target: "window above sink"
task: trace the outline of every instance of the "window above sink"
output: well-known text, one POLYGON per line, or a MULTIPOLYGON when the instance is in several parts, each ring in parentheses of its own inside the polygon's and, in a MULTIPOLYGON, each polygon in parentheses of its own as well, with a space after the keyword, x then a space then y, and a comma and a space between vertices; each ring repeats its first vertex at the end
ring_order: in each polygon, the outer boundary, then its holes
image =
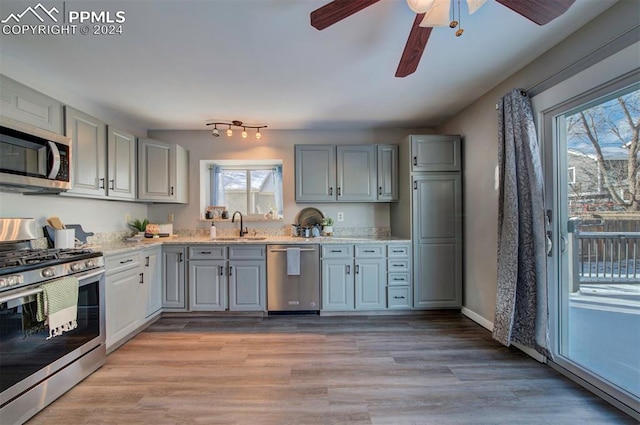
POLYGON ((235 211, 241 211, 245 222, 264 221, 282 221, 283 215, 282 174, 282 160, 221 160, 211 159, 200 161, 200 219, 205 219, 205 212, 208 206, 224 206, 229 212, 229 219, 235 211))

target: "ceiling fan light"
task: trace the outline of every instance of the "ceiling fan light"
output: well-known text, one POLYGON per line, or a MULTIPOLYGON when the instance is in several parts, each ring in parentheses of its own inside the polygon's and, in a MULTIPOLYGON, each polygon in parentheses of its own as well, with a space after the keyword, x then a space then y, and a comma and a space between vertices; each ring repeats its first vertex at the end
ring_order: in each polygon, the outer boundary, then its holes
POLYGON ((409 7, 413 12, 418 13, 418 14, 427 12, 433 5, 434 1, 435 0, 407 0, 407 3, 409 7))
POLYGON ((467 0, 468 10, 469 8, 469 14, 472 14, 476 12, 486 1, 487 0, 467 0))
POLYGON ((433 5, 425 14, 425 17, 419 25, 421 27, 426 27, 449 26, 451 22, 450 15, 450 0, 434 0, 433 5))

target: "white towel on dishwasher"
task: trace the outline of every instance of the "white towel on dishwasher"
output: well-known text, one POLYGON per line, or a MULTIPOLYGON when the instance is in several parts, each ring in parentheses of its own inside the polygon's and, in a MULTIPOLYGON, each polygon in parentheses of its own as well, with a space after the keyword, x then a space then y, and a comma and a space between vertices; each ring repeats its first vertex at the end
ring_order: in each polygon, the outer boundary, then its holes
POLYGON ((300 248, 287 248, 287 275, 300 275, 300 248))

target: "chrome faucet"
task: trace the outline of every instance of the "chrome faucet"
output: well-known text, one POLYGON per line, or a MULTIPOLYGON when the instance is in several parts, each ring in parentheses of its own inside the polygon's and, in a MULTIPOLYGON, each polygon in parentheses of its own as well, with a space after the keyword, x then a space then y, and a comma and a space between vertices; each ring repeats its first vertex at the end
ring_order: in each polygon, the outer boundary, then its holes
POLYGON ((240 216, 240 227, 239 236, 242 237, 246 234, 248 234, 248 229, 244 228, 243 223, 243 217, 241 212, 239 211, 235 211, 232 216, 231 222, 234 223, 236 214, 239 214, 240 216))

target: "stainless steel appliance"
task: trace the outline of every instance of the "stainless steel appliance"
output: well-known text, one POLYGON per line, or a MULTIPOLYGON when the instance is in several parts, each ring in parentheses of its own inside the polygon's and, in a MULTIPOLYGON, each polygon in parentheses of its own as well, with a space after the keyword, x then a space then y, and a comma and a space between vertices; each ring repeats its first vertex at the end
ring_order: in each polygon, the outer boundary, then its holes
POLYGON ((0 190, 14 192, 26 193, 30 192, 45 193, 55 193, 70 190, 71 143, 69 139, 54 133, 33 127, 5 117, 0 117, 0 190))
POLYGON ((298 245, 267 245, 267 311, 272 312, 318 312, 320 308, 320 257, 318 245, 311 245, 302 244, 298 245), (299 262, 296 267, 291 268, 292 264, 287 263, 296 258, 299 262))
POLYGON ((105 335, 104 274, 104 259, 102 253, 84 249, 32 249, 35 236, 35 222, 31 219, 0 219, 0 424, 20 424, 24 422, 104 364, 106 357, 105 335), (50 339, 48 330, 35 320, 33 313, 36 309, 36 294, 42 291, 39 287, 44 283, 65 276, 77 277, 79 286, 77 317, 77 328, 50 339))

